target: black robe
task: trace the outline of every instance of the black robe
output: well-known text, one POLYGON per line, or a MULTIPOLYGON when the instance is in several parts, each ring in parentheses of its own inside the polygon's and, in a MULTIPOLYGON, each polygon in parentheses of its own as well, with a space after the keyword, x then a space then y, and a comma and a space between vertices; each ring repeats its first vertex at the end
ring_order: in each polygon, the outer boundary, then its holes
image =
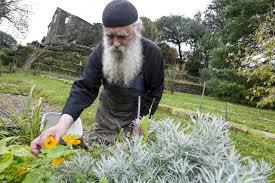
POLYGON ((115 139, 121 128, 128 129, 129 124, 137 118, 138 96, 141 96, 141 116, 147 115, 151 107, 150 117, 154 114, 160 101, 164 87, 164 66, 163 57, 159 47, 149 40, 144 38, 141 39, 142 45, 143 63, 141 71, 128 88, 123 87, 110 83, 103 77, 102 64, 103 44, 101 43, 95 48, 90 56, 87 64, 83 73, 82 78, 74 82, 70 92, 70 95, 63 109, 63 114, 68 114, 72 116, 75 121, 78 118, 83 110, 85 108, 91 105, 98 95, 99 89, 102 83, 104 87, 99 97, 99 106, 97 110, 95 121, 95 131, 97 137, 104 140, 111 139, 115 139))

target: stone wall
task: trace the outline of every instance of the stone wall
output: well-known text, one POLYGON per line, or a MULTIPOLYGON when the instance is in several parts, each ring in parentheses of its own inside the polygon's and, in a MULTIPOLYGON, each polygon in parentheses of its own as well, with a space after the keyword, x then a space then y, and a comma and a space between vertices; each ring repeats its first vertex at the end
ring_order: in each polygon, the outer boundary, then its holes
MULTIPOLYGON (((181 83, 178 83, 174 84, 174 91, 177 92, 181 92, 188 93, 192 94, 201 95, 203 90, 203 85, 193 84, 183 83, 185 84, 181 83)), ((164 84, 165 89, 170 90, 171 90, 171 83, 167 82, 165 82, 165 86, 164 84)), ((209 93, 209 92, 206 87, 205 94, 206 95, 210 94, 209 93)))
POLYGON ((67 45, 76 44, 83 45, 91 47, 96 45, 97 44, 101 41, 102 33, 102 25, 99 23, 91 24, 84 20, 61 9, 62 8, 57 8, 52 18, 52 22, 50 24, 49 23, 47 36, 42 39, 42 43, 48 45, 58 45, 63 44, 67 45))

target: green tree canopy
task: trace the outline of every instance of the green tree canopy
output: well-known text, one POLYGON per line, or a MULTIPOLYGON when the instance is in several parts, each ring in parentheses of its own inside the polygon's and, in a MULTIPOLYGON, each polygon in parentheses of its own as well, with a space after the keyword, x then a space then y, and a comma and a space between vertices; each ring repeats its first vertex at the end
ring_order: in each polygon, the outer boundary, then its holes
POLYGON ((181 61, 183 61, 183 58, 181 44, 183 43, 187 43, 189 38, 189 34, 190 26, 191 19, 180 15, 172 15, 168 16, 164 16, 157 20, 156 22, 160 39, 160 41, 164 41, 169 42, 174 44, 178 46, 178 51, 181 61))
POLYGON ((245 50, 244 50, 247 45, 251 43, 250 35, 253 35, 258 28, 264 17, 266 12, 273 8, 274 10, 274 0, 230 0, 232 1, 224 0, 213 0, 205 12, 203 23, 212 33, 216 40, 216 45, 213 49, 209 50, 212 59, 211 62, 213 67, 222 68, 226 68, 228 67, 235 68, 239 67, 241 63, 239 59, 235 59, 237 58, 231 56, 233 55, 241 54, 244 55, 245 50))
POLYGON ((144 17, 140 17, 141 20, 143 24, 143 29, 142 33, 143 37, 147 38, 155 42, 156 40, 157 42, 157 28, 156 24, 149 19, 150 18, 144 17))
POLYGON ((178 58, 177 50, 174 48, 173 48, 166 43, 162 42, 163 43, 159 43, 158 45, 160 48, 164 57, 165 63, 167 65, 172 65, 176 64, 177 56, 178 58))
POLYGON ((273 4, 274 7, 274 0, 230 0, 232 1, 224 0, 213 0, 209 6, 206 11, 206 15, 204 23, 211 27, 215 31, 219 31, 225 43, 229 43, 234 44, 240 39, 246 38, 251 34, 253 34, 259 25, 264 15, 273 4))
POLYGON ((16 46, 17 45, 17 41, 10 35, 4 32, 0 31, 0 48, 12 48, 16 46))

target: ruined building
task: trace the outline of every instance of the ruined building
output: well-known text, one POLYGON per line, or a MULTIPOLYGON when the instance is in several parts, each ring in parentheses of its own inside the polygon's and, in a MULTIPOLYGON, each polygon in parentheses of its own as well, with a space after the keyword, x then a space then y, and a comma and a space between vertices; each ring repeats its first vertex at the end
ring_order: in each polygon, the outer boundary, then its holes
POLYGON ((52 18, 52 22, 48 25, 48 31, 47 36, 42 39, 42 44, 49 45, 71 45, 73 44, 87 46, 92 47, 96 45, 101 41, 102 33, 102 24, 99 23, 91 24, 80 18, 65 11, 58 7, 55 12, 52 18))

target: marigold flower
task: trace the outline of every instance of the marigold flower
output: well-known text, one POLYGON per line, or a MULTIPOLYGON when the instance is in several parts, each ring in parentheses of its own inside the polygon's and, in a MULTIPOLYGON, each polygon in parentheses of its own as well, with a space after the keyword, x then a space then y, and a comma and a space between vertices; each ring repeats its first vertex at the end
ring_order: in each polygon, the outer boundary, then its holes
POLYGON ((45 141, 43 142, 45 143, 43 143, 46 148, 49 149, 50 149, 58 145, 58 143, 53 136, 51 136, 45 141))
POLYGON ((52 165, 57 166, 61 164, 64 160, 64 158, 60 157, 52 159, 52 165))
POLYGON ((75 138, 77 137, 74 135, 69 135, 64 138, 64 142, 68 144, 77 145, 81 143, 81 141, 75 138))

